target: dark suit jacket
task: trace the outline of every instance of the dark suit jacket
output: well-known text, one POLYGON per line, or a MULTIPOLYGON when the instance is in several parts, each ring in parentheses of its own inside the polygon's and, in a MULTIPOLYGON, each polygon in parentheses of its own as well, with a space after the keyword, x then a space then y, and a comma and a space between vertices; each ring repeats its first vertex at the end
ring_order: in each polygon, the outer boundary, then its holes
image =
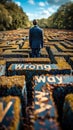
POLYGON ((43 46, 43 30, 38 26, 36 25, 30 29, 29 32, 29 44, 31 48, 42 48, 43 46))

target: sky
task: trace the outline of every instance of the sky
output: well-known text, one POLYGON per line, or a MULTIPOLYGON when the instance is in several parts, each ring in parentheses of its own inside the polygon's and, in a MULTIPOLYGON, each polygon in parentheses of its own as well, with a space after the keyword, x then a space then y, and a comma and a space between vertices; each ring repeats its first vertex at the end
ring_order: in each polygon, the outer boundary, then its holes
POLYGON ((37 19, 46 18, 47 18, 57 11, 57 10, 61 5, 66 3, 69 2, 73 2, 73 0, 12 0, 17 4, 19 4, 17 5, 22 7, 24 12, 28 15, 29 20, 37 19))

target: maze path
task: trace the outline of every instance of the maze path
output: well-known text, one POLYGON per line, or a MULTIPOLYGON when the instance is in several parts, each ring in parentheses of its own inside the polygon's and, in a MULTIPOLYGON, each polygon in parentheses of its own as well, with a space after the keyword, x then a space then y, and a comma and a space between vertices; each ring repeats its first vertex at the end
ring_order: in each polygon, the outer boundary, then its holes
MULTIPOLYGON (((21 102, 16 106, 22 106, 22 110, 19 110, 22 112, 23 128, 21 129, 25 129, 30 130, 34 129, 37 130, 37 125, 39 129, 48 129, 53 130, 58 129, 56 130, 61 130, 59 123, 57 119, 59 115, 58 115, 56 107, 53 99, 52 92, 53 92, 55 88, 59 89, 63 86, 68 89, 68 86, 72 86, 73 89, 73 49, 73 33, 72 31, 44 29, 44 47, 41 51, 41 57, 39 58, 32 58, 31 55, 31 50, 29 46, 29 44, 28 29, 24 30, 17 30, 1 32, 0 35, 0 97, 1 101, 4 97, 5 101, 9 96, 9 95, 14 96, 10 98, 15 98, 15 94, 21 102), (35 76, 39 76, 38 81, 42 80, 43 84, 38 83, 38 85, 36 85, 36 81, 35 76), (16 68, 18 69, 12 68, 17 64, 21 65, 22 67, 16 68), (42 74, 46 77, 44 79, 40 78, 42 74), (6 68, 2 72, 3 69, 2 64, 6 68), (49 70, 45 70, 45 66, 49 66, 46 68, 47 69, 49 70), (28 67, 24 67, 27 63, 28 67), (40 66, 39 68, 36 66, 40 66)), ((21 117, 21 114, 20 116, 18 112, 19 117, 21 117)), ((58 91, 58 95, 59 97, 59 93, 58 91)), ((0 105, 2 106, 1 102, 0 105)), ((17 124, 18 126, 18 121, 17 124)))
POLYGON ((0 128, 1 130, 6 129, 13 130, 11 129, 15 130, 19 130, 20 124, 21 120, 20 122, 21 112, 21 107, 17 107, 20 106, 21 106, 20 99, 17 97, 8 96, 6 97, 0 97, 0 128))
POLYGON ((73 56, 73 50, 70 49, 71 50, 67 49, 69 50, 67 51, 61 46, 61 47, 60 49, 60 45, 56 45, 56 48, 55 45, 51 45, 50 48, 51 52, 52 50, 53 55, 64 56, 66 55, 73 56), (70 51, 71 52, 67 52, 69 51, 70 51), (63 52, 63 50, 64 50, 64 51, 63 52))
POLYGON ((49 64, 51 65, 47 64, 32 64, 28 63, 24 64, 20 63, 22 64, 12 64, 9 66, 7 74, 12 76, 13 75, 26 75, 26 79, 31 80, 33 76, 37 73, 37 75, 41 74, 44 73, 42 74, 51 73, 52 70, 53 72, 58 69, 56 65, 54 64, 49 64))
POLYGON ((60 84, 60 88, 64 83, 67 83, 66 80, 68 81, 67 78, 70 78, 70 83, 72 79, 73 81, 73 76, 71 77, 65 76, 63 77, 58 75, 55 77, 54 75, 53 77, 47 74, 48 75, 44 75, 36 76, 36 74, 33 78, 32 86, 34 91, 34 98, 33 109, 29 115, 30 115, 30 121, 31 123, 34 122, 33 126, 35 130, 42 128, 46 129, 45 128, 48 130, 49 129, 54 129, 52 130, 59 129, 57 130, 61 129, 58 123, 59 122, 56 122, 58 117, 57 112, 55 108, 55 105, 52 98, 52 93, 54 89, 54 87, 58 87, 59 85, 58 86, 53 84, 57 84, 60 84), (50 120, 51 118, 54 125, 55 126, 51 128, 50 120), (57 81, 60 79, 60 81, 61 82, 57 81), (49 85, 52 84, 55 86, 49 85), (59 79, 58 80, 57 80, 56 78, 57 78, 59 79), (63 82, 62 79, 60 78, 62 78, 63 78, 63 82), (41 122, 43 123, 40 123, 41 122), (58 124, 55 124, 56 123, 58 124))
POLYGON ((72 43, 71 45, 69 42, 69 44, 66 42, 61 42, 59 43, 65 47, 65 48, 69 49, 73 49, 72 43))
MULTIPOLYGON (((0 56, 1 57, 6 58, 4 57, 9 58, 18 58, 20 57, 24 58, 29 57, 29 54, 25 52, 24 53, 14 52, 10 51, 12 50, 7 50, 3 52, 0 56)), ((14 48, 13 47, 13 49, 14 49, 14 48)))
MULTIPOLYGON (((51 55, 50 51, 47 52, 46 48, 43 48, 41 51, 41 57, 45 57, 44 58, 48 57, 50 60, 52 64, 52 60, 55 64, 56 63, 55 58, 55 56, 62 56, 63 57, 68 56, 72 57, 73 56, 72 43, 68 44, 70 43, 67 43, 63 42, 65 43, 61 42, 63 43, 55 42, 56 41, 52 42, 48 43, 50 42, 46 42, 45 47, 47 47, 48 46, 52 53, 51 55), (66 46, 61 45, 63 44, 66 44, 66 46), (69 47, 71 48, 68 48, 69 47)), ((23 41, 24 40, 19 40, 19 41, 15 43, 18 45, 13 44, 15 45, 11 45, 14 43, 11 43, 7 45, 5 46, 7 47, 2 46, 2 44, 0 45, 1 49, 1 52, 3 49, 3 53, 0 55, 1 59, 2 57, 5 58, 11 57, 14 58, 16 57, 17 59, 19 57, 26 58, 30 57, 30 53, 31 51, 29 47, 28 38, 27 41, 25 41, 23 45, 22 45, 20 49, 19 45, 21 45, 23 41), (11 49, 11 53, 10 51, 11 49)), ((47 36, 46 35, 45 33, 45 36, 46 37, 49 37, 47 36)), ((55 32, 55 36, 56 38, 56 34, 55 32)), ((51 36, 51 37, 55 38, 52 36, 51 36)))
POLYGON ((55 57, 55 58, 57 62, 58 68, 61 69, 71 69, 71 67, 66 61, 64 57, 55 57))
POLYGON ((60 44, 55 45, 56 49, 57 47, 59 51, 64 52, 73 52, 73 49, 68 49, 70 48, 67 49, 59 43, 60 44))

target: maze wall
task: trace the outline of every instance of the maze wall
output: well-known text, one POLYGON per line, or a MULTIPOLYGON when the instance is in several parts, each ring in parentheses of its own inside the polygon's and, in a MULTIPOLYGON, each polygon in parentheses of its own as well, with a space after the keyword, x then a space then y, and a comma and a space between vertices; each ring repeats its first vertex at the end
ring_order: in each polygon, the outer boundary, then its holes
POLYGON ((32 59, 31 56, 31 50, 29 46, 28 37, 28 30, 17 30, 12 31, 2 32, 0 34, 0 59, 5 59, 5 61, 9 62, 13 61, 11 62, 41 62, 52 63, 57 64, 59 70, 60 69, 65 69, 72 70, 73 68, 73 35, 72 37, 73 33, 73 32, 64 30, 44 30, 44 48, 41 49, 41 60, 40 58, 36 60, 37 59, 32 59))
MULTIPOLYGON (((20 30, 6 31, 0 32, 0 129, 6 129, 6 127, 10 130, 22 130, 20 129, 27 130, 42 130, 64 130, 65 128, 66 127, 62 126, 62 117, 63 109, 62 111, 65 96, 70 93, 73 93, 73 32, 68 30, 69 31, 66 30, 44 29, 44 46, 41 50, 41 54, 40 58, 32 58, 31 55, 31 49, 29 46, 29 36, 28 38, 29 31, 28 29, 22 30, 24 29, 20 30), (10 119, 10 123, 8 123, 9 118, 10 119), (17 120, 14 118, 17 117, 17 120), (8 115, 11 114, 11 116, 8 115), (19 106, 18 108, 16 107, 19 106)), ((70 129, 73 129, 72 125, 70 129)), ((64 125, 66 123, 64 122, 63 122, 64 125)))

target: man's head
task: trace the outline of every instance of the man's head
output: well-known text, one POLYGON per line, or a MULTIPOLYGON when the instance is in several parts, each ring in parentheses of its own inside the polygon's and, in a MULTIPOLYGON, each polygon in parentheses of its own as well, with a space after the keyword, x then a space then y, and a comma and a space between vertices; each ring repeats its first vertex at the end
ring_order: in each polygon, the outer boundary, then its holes
POLYGON ((33 25, 37 25, 37 20, 35 18, 33 21, 33 25))

